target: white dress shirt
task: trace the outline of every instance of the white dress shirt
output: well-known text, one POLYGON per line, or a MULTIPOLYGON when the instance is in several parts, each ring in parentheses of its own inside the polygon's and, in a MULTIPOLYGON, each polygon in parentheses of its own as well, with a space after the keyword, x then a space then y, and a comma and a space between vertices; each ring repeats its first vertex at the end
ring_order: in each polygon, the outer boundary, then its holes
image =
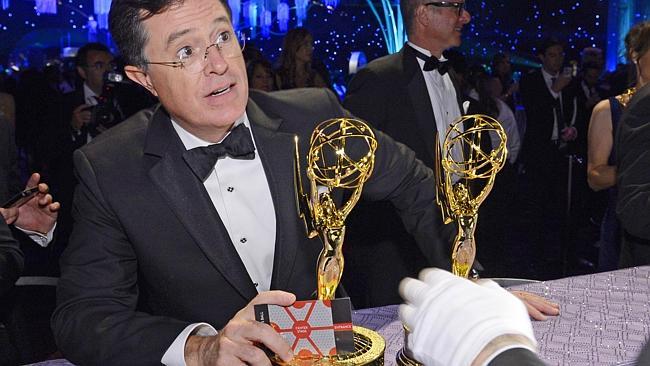
MULTIPOLYGON (((94 106, 98 104, 97 98, 97 94, 84 82, 83 86, 84 98, 84 103, 90 106, 94 106)), ((81 130, 72 130, 72 141, 76 141, 76 139, 82 137, 81 130)), ((89 143, 92 139, 91 133, 87 133, 85 137, 87 141, 84 143, 89 143)))
MULTIPOLYGON (((227 156, 219 159, 204 185, 251 279, 259 292, 270 290, 275 245, 276 227, 275 211, 266 175, 257 149, 253 160, 234 159, 227 156)), ((193 334, 205 336, 217 334, 216 330, 206 323, 196 323, 188 326, 177 337, 162 357, 161 362, 166 365, 185 365, 184 349, 187 338, 193 334)), ((186 149, 210 145, 211 143, 200 139, 182 128, 178 123, 172 121, 172 125, 183 143, 186 149)), ((233 126, 243 123, 250 128, 250 124, 245 113, 233 126)))
MULTIPOLYGON (((548 90, 555 99, 559 99, 560 104, 561 106, 562 101, 560 93, 556 92, 552 89, 553 79, 559 77, 559 73, 552 75, 542 68, 542 74, 548 90)), ((551 139, 553 141, 557 141, 559 137, 558 124, 558 115, 556 110, 554 110, 554 122, 551 139)))
MULTIPOLYGON (((438 70, 428 71, 423 70, 425 61, 417 58, 422 73, 424 77, 429 97, 434 114, 439 141, 441 149, 442 149, 448 128, 454 120, 461 116, 461 112, 459 107, 455 88, 448 73, 441 76, 438 70)), ((428 56, 432 56, 428 50, 418 46, 409 41, 408 44, 418 51, 428 56)), ((462 152, 459 145, 455 145, 460 148, 454 151, 454 158, 458 161, 462 160, 462 152)), ((439 61, 446 61, 444 55, 439 61)), ((461 131, 463 131, 463 126, 459 126, 461 131)))

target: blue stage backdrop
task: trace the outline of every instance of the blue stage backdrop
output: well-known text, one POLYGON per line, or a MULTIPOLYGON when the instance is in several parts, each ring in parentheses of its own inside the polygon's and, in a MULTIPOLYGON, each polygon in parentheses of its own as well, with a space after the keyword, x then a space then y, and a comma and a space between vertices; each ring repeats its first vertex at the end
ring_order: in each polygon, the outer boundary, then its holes
MULTIPOLYGON (((498 51, 509 51, 521 67, 535 65, 534 47, 542 38, 549 35, 565 40, 568 46, 568 59, 577 59, 583 47, 599 47, 605 49, 608 56, 608 67, 612 68, 620 58, 620 38, 630 25, 647 18, 650 10, 650 0, 622 0, 618 1, 596 0, 536 0, 532 1, 514 0, 475 1, 468 1, 467 8, 472 15, 472 21, 465 31, 464 43, 461 49, 470 59, 482 62, 498 51), (608 13, 615 13, 608 23, 608 13)), ((107 0, 59 0, 54 14, 37 13, 44 3, 52 0, 3 0, 0 12, 0 61, 6 66, 11 62, 21 67, 39 66, 49 58, 57 57, 62 47, 79 46, 91 39, 110 43, 110 36, 101 27, 104 18, 95 14, 96 2, 107 0)), ((352 52, 361 50, 369 61, 387 53, 386 42, 377 17, 371 10, 366 0, 343 0, 339 3, 333 0, 321 0, 309 2, 298 0, 300 4, 306 4, 307 16, 303 23, 315 36, 315 56, 326 62, 337 85, 344 85, 348 77, 348 60, 352 52)), ((281 48, 283 34, 277 21, 277 0, 249 0, 241 4, 239 28, 248 36, 248 44, 258 46, 271 61, 276 61, 281 48), (252 8, 255 4, 255 12, 268 11, 271 24, 263 29, 258 20, 248 22, 245 17, 252 8), (250 28, 250 23, 258 24, 255 28, 250 28)), ((297 25, 295 0, 289 0, 289 29, 297 25)), ((381 2, 374 2, 379 18, 383 17, 381 2)))

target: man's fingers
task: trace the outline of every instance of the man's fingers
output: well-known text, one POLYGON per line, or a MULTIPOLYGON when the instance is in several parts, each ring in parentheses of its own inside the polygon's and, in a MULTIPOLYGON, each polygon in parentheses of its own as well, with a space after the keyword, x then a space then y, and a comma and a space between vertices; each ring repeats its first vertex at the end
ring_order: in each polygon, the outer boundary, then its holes
MULTIPOLYGON (((39 183, 38 185, 39 193, 48 193, 49 191, 49 186, 45 183, 39 183)), ((39 179, 40 181, 40 176, 39 179)))
POLYGON ((524 299, 523 302, 526 307, 528 313, 530 317, 536 320, 541 321, 545 320, 548 318, 547 317, 534 307, 526 301, 524 299))
MULTIPOLYGON (((32 173, 32 174, 28 180, 26 187, 27 188, 33 187, 39 184, 40 178, 40 174, 38 173, 32 173)), ((40 190, 40 184, 39 186, 39 192, 40 190)))
POLYGON ((224 336, 239 344, 250 342, 255 342, 263 344, 270 350, 282 358, 283 360, 288 361, 294 357, 290 346, 270 325, 252 320, 253 321, 246 321, 238 322, 225 327, 222 331, 224 336))
POLYGON ((271 291, 265 291, 258 294, 248 305, 271 304, 283 306, 288 306, 292 304, 297 300, 294 294, 284 291, 275 290, 271 291))
POLYGON ((261 365, 266 366, 271 365, 270 361, 264 352, 259 348, 248 342, 243 343, 231 340, 227 337, 221 337, 219 341, 219 355, 217 365, 261 365))
POLYGON ((61 207, 61 204, 58 202, 53 202, 53 203, 49 205, 49 210, 54 213, 59 211, 61 207))

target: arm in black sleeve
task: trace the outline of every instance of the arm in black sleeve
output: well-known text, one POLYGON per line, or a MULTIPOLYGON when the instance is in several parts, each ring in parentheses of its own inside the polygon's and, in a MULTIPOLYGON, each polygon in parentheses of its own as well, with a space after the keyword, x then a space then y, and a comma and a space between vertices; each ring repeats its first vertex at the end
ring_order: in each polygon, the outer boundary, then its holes
POLYGON ((650 240, 650 215, 646 214, 650 211, 650 158, 650 85, 647 85, 636 94, 621 119, 616 143, 618 163, 617 175, 618 199, 616 211, 623 227, 628 233, 643 239, 650 240))
POLYGON ((10 231, 4 220, 0 218, 0 296, 6 292, 15 282, 22 272, 24 261, 23 255, 19 248, 19 246, 12 236, 10 231))

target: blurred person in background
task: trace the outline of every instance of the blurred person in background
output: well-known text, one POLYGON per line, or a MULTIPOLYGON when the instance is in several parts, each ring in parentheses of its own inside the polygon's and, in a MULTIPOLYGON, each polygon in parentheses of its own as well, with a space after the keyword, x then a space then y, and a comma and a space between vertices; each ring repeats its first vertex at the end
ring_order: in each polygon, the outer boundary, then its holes
POLYGON ((276 72, 276 84, 280 90, 296 88, 311 87, 330 87, 330 78, 327 69, 320 61, 313 58, 314 42, 312 34, 305 28, 299 27, 290 30, 284 38, 279 67, 276 72))
POLYGON ((277 90, 275 83, 275 75, 274 75, 271 63, 263 58, 261 59, 254 60, 247 64, 247 71, 250 89, 255 89, 268 92, 277 90))
POLYGON ((599 246, 599 258, 598 269, 602 271, 617 269, 619 265, 619 256, 621 252, 621 238, 622 234, 619 221, 615 213, 618 191, 616 186, 617 174, 616 162, 617 158, 616 154, 617 148, 616 143, 620 119, 632 96, 650 80, 650 61, 645 64, 639 62, 648 52, 650 45, 650 23, 646 22, 633 27, 627 35, 625 41, 627 56, 635 66, 637 76, 635 86, 624 93, 601 101, 594 107, 589 125, 588 140, 588 184, 595 191, 607 190, 608 198, 607 207, 601 223, 599 246))

